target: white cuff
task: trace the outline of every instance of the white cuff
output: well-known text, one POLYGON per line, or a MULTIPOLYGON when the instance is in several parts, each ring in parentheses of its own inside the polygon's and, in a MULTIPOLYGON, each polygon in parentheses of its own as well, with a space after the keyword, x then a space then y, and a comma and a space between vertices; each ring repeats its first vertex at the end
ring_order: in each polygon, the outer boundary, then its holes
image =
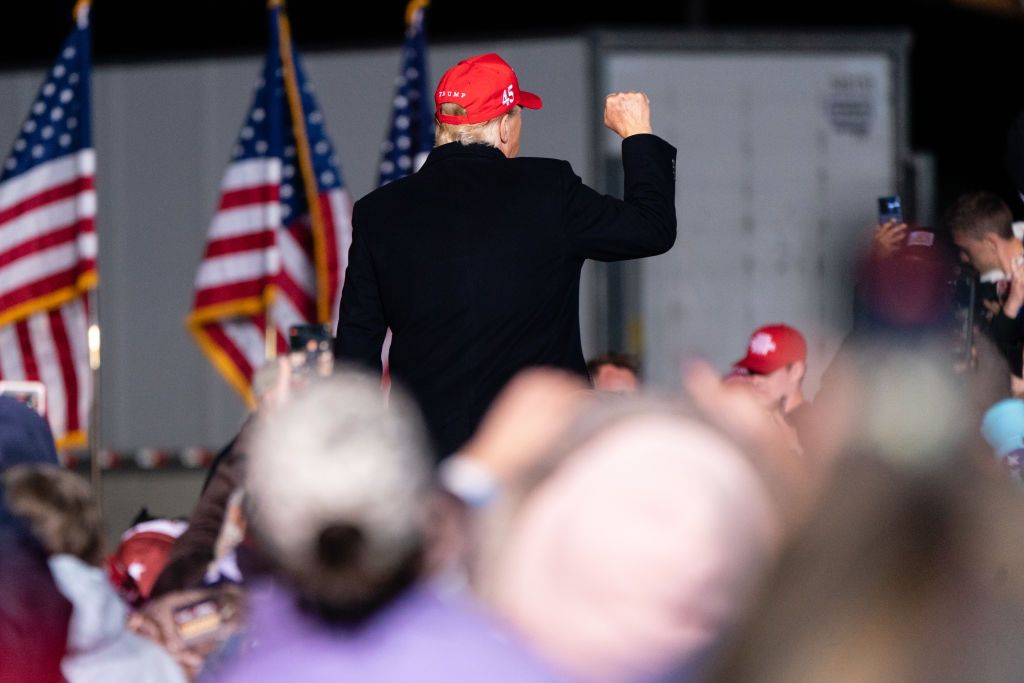
POLYGON ((439 472, 439 477, 442 487, 470 507, 481 507, 487 504, 498 494, 498 482, 488 468, 469 456, 461 453, 456 453, 440 463, 439 472))

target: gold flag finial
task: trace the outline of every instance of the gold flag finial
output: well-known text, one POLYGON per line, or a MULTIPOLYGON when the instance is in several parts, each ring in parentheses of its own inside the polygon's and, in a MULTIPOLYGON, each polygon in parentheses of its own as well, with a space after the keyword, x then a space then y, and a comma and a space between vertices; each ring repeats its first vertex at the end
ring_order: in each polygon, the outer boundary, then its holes
POLYGON ((411 0, 407 5, 405 17, 405 22, 407 26, 411 25, 414 19, 416 12, 420 9, 424 9, 430 5, 429 0, 411 0))

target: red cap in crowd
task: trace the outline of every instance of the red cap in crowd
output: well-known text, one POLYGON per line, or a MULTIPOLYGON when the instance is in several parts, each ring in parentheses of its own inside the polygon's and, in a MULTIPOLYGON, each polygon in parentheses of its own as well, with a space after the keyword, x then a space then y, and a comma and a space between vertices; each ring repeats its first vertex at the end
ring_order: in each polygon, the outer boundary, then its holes
POLYGON ((444 74, 435 93, 436 117, 442 123, 462 125, 484 122, 505 113, 517 104, 532 109, 541 109, 542 99, 533 93, 521 91, 514 70, 496 53, 477 56, 461 61, 444 74), (454 103, 463 107, 467 113, 461 116, 441 114, 442 103, 454 103))
POLYGON ((167 562, 172 548, 176 540, 187 528, 187 522, 169 519, 155 519, 132 526, 122 535, 120 545, 116 551, 108 560, 108 570, 112 582, 130 604, 137 605, 145 601, 149 596, 156 581, 167 562))
POLYGON ((772 324, 760 328, 754 331, 749 342, 746 356, 733 365, 737 368, 741 368, 753 373, 767 374, 797 361, 806 362, 807 348, 806 341, 800 332, 786 324, 772 324))

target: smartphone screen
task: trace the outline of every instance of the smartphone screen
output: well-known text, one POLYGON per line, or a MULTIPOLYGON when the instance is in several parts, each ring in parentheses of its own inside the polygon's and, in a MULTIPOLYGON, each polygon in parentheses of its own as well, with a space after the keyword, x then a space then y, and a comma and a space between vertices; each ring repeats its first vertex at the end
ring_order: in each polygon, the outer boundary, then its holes
POLYGON ((206 599, 183 606, 174 610, 173 617, 176 628, 180 637, 187 641, 205 638, 214 634, 223 626, 218 603, 212 599, 206 599))
POLYGON ((878 198, 878 222, 880 226, 890 221, 903 222, 903 216, 901 200, 897 194, 893 196, 881 197, 878 198))
POLYGON ((289 344, 290 350, 294 352, 315 350, 320 344, 325 342, 329 343, 331 338, 329 333, 324 325, 314 324, 292 325, 289 330, 289 344))
POLYGON ((289 356, 292 366, 294 375, 313 375, 326 376, 330 374, 333 364, 333 340, 325 326, 321 325, 295 325, 290 328, 290 349, 289 356))

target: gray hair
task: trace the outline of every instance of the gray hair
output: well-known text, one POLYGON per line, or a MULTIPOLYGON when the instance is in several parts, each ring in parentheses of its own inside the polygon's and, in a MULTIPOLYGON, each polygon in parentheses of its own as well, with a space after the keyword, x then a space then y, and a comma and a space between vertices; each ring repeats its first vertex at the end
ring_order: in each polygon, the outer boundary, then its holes
POLYGON ((430 453, 425 432, 415 406, 400 392, 393 389, 389 400, 383 395, 378 378, 351 369, 310 385, 279 410, 262 417, 255 427, 248 466, 247 487, 250 517, 267 550, 304 595, 320 605, 345 611, 372 603, 393 588, 396 575, 408 573, 422 551, 431 489, 430 453))

